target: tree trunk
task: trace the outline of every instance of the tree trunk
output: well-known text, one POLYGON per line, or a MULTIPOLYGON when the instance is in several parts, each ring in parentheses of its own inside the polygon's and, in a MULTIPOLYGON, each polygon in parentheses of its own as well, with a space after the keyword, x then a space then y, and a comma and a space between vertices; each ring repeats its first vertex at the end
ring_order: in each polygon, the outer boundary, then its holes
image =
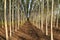
POLYGON ((6 36, 6 40, 8 40, 8 30, 7 23, 6 12, 6 0, 4 0, 4 18, 5 24, 6 36))
MULTIPOLYGON (((39 6, 39 20, 40 20, 40 4, 39 6)), ((40 29, 41 24, 40 23, 41 21, 39 21, 39 29, 40 29)))
POLYGON ((14 33, 14 0, 12 2, 12 30, 14 33))
POLYGON ((10 38, 11 36, 11 0, 9 0, 9 21, 10 33, 10 38))
POLYGON ((53 40, 53 10, 54 0, 52 0, 52 9, 51 20, 51 40, 53 40))
POLYGON ((15 7, 14 10, 14 18, 15 22, 14 20, 15 24, 14 22, 15 26, 14 24, 15 29, 13 30, 17 31, 18 27, 17 27, 18 15, 17 17, 18 11, 17 6, 18 8, 17 1, 18 0, 15 0, 14 3, 14 5, 17 5, 13 7, 15 7))
POLYGON ((19 28, 19 24, 20 22, 19 19, 20 21, 19 16, 20 18, 19 13, 19 0, 18 3, 18 30, 19 28))
POLYGON ((56 28, 58 28, 58 13, 56 16, 56 28))
POLYGON ((47 9, 46 20, 46 35, 48 35, 48 20, 49 8, 49 0, 47 0, 47 9))
MULTIPOLYGON (((4 24, 3 24, 4 22, 3 22, 3 19, 0 20, 2 21, 2 28, 4 28, 4 24)), ((2 17, 3 18, 3 17, 2 17)))
POLYGON ((58 1, 58 12, 56 17, 57 19, 56 28, 58 28, 58 23, 59 19, 58 21, 59 11, 59 0, 58 1))
POLYGON ((41 5, 41 28, 42 32, 44 32, 43 27, 43 19, 44 7, 44 0, 43 1, 41 5))

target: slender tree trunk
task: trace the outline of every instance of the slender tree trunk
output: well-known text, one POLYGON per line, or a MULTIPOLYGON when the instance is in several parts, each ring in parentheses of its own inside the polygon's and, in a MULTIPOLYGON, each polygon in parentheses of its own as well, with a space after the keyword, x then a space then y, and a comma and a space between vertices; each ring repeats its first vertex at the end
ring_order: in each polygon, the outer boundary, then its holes
POLYGON ((43 19, 44 7, 44 0, 43 1, 41 5, 41 28, 42 32, 44 32, 43 27, 43 19))
MULTIPOLYGON (((2 21, 2 28, 4 28, 4 24, 3 24, 4 22, 3 22, 3 19, 0 20, 2 21)), ((3 17, 2 17, 3 18, 3 17)))
POLYGON ((6 0, 4 0, 4 18, 5 24, 6 36, 6 40, 8 40, 8 30, 7 23, 6 12, 6 0))
MULTIPOLYGON (((39 6, 39 20, 40 20, 40 4, 39 6)), ((41 25, 40 22, 40 21, 39 22, 39 30, 41 25)))
POLYGON ((58 15, 57 13, 56 20, 56 28, 58 28, 58 15))
MULTIPOLYGON (((57 19, 56 28, 58 28, 58 23, 59 19, 58 21, 59 10, 59 6, 58 9, 58 13, 56 17, 57 19)), ((59 0, 58 1, 58 7, 59 5, 59 0)))
MULTIPOLYGON (((34 17, 32 15, 33 25, 34 23, 34 17)), ((33 14, 34 14, 34 13, 33 12, 33 14)))
POLYGON ((20 27, 21 25, 21 9, 20 11, 20 27))
POLYGON ((19 24, 20 22, 19 19, 20 21, 19 16, 20 18, 19 13, 19 1, 18 4, 18 30, 19 28, 19 24))
POLYGON ((55 25, 56 23, 56 16, 57 15, 53 14, 53 27, 57 26, 55 25))
POLYGON ((12 30, 14 33, 14 0, 12 2, 12 30))
POLYGON ((34 18, 35 22, 34 24, 36 25, 37 24, 36 21, 36 12, 34 12, 35 14, 35 20, 34 18))
POLYGON ((51 20, 51 40, 53 40, 53 10, 54 0, 52 0, 52 9, 51 20))
POLYGON ((47 0, 47 9, 46 20, 46 35, 48 35, 48 20, 49 8, 49 0, 47 0))
POLYGON ((16 7, 14 8, 15 10, 15 18, 14 16, 15 20, 14 18, 15 22, 15 26, 14 24, 15 30, 16 32, 18 28, 17 26, 18 16, 17 17, 18 11, 17 7, 18 7, 17 2, 17 0, 14 1, 15 4, 13 5, 17 5, 13 7, 16 7))
POLYGON ((21 26, 22 24, 22 10, 21 12, 21 26))
POLYGON ((10 33, 10 38, 11 36, 11 0, 9 0, 9 21, 10 33))

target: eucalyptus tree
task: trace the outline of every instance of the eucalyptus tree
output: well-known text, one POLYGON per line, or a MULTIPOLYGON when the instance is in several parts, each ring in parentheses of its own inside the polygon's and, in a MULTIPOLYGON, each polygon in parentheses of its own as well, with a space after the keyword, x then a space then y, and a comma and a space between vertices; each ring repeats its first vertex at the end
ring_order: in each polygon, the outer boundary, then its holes
POLYGON ((4 18, 5 26, 6 36, 6 40, 8 40, 8 30, 7 23, 6 12, 6 0, 4 0, 4 18))
POLYGON ((54 7, 53 9, 54 5, 54 0, 52 0, 52 8, 51 12, 52 10, 51 17, 51 40, 53 40, 53 13, 54 7))
MULTIPOLYGON (((41 6, 40 3, 41 5, 40 0, 39 1, 39 15, 41 12, 41 6)), ((38 20, 40 20, 39 23, 39 29, 41 25, 40 22, 41 24, 41 19, 38 20)), ((39 16, 40 18, 42 17, 40 16, 39 16)))
POLYGON ((48 20, 49 8, 49 0, 47 0, 47 9, 46 20, 46 35, 48 35, 48 20))
POLYGON ((53 17, 57 17, 56 18, 52 20, 55 20, 55 25, 58 29, 58 25, 59 13, 59 7, 60 1, 58 0, 54 0, 54 12, 53 17))
POLYGON ((12 17, 12 30, 14 33, 14 0, 12 0, 12 15, 11 13, 12 17))
POLYGON ((12 31, 11 22, 11 0, 9 0, 9 21, 10 33, 10 38, 11 36, 12 31))
POLYGON ((44 7, 44 0, 41 0, 41 28, 42 32, 44 32, 43 27, 43 19, 44 7))
MULTIPOLYGON (((37 20, 36 20, 36 24, 38 28, 40 29, 40 22, 41 22, 41 18, 40 17, 42 17, 40 16, 41 15, 41 1, 40 0, 36 0, 36 3, 34 5, 35 8, 33 9, 37 10, 35 15, 36 15, 36 18, 37 20), (35 5, 37 5, 35 6, 35 5), (37 16, 37 15, 39 15, 37 16), (38 13, 38 14, 37 14, 38 13)), ((35 19, 34 20, 35 20, 35 19)))
POLYGON ((15 0, 14 3, 14 8, 15 6, 14 11, 15 9, 14 18, 14 22, 15 26, 14 24, 15 30, 16 32, 18 28, 18 24, 17 26, 18 22, 18 2, 17 4, 18 0, 15 0))
POLYGON ((18 28, 19 30, 19 26, 20 20, 19 22, 20 18, 19 13, 19 9, 20 5, 19 7, 19 0, 18 2, 18 28))
POLYGON ((59 15, 59 7, 60 3, 59 5, 59 0, 57 0, 57 8, 58 6, 57 10, 56 19, 57 20, 56 24, 56 28, 58 28, 58 23, 59 19, 58 21, 59 15))

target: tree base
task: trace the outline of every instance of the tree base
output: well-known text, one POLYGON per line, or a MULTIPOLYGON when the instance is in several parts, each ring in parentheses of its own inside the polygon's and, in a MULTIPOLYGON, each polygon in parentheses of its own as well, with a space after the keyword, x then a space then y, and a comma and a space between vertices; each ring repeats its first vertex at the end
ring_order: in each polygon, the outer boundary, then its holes
POLYGON ((27 21, 29 21, 29 18, 27 18, 27 21))

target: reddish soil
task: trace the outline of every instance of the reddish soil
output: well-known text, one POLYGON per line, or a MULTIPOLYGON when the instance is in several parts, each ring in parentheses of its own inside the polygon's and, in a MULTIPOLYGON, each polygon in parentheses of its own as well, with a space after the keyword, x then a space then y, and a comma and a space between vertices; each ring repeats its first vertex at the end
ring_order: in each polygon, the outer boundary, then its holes
MULTIPOLYGON (((9 40, 51 40, 50 36, 51 34, 50 33, 51 29, 50 31, 50 25, 48 29, 49 29, 49 35, 45 35, 45 31, 44 33, 39 29, 31 23, 28 21, 26 22, 25 22, 23 26, 21 26, 18 30, 13 33, 12 32, 12 37, 10 38, 9 36, 9 40)), ((54 26, 53 31, 54 35, 53 33, 54 36, 54 40, 60 40, 60 28, 55 28, 54 26)), ((0 26, 0 40, 6 40, 5 32, 5 28, 1 28, 0 26)), ((44 26, 44 30, 47 30, 45 28, 44 26)), ((8 32, 9 32, 9 31, 8 30, 8 32)))

